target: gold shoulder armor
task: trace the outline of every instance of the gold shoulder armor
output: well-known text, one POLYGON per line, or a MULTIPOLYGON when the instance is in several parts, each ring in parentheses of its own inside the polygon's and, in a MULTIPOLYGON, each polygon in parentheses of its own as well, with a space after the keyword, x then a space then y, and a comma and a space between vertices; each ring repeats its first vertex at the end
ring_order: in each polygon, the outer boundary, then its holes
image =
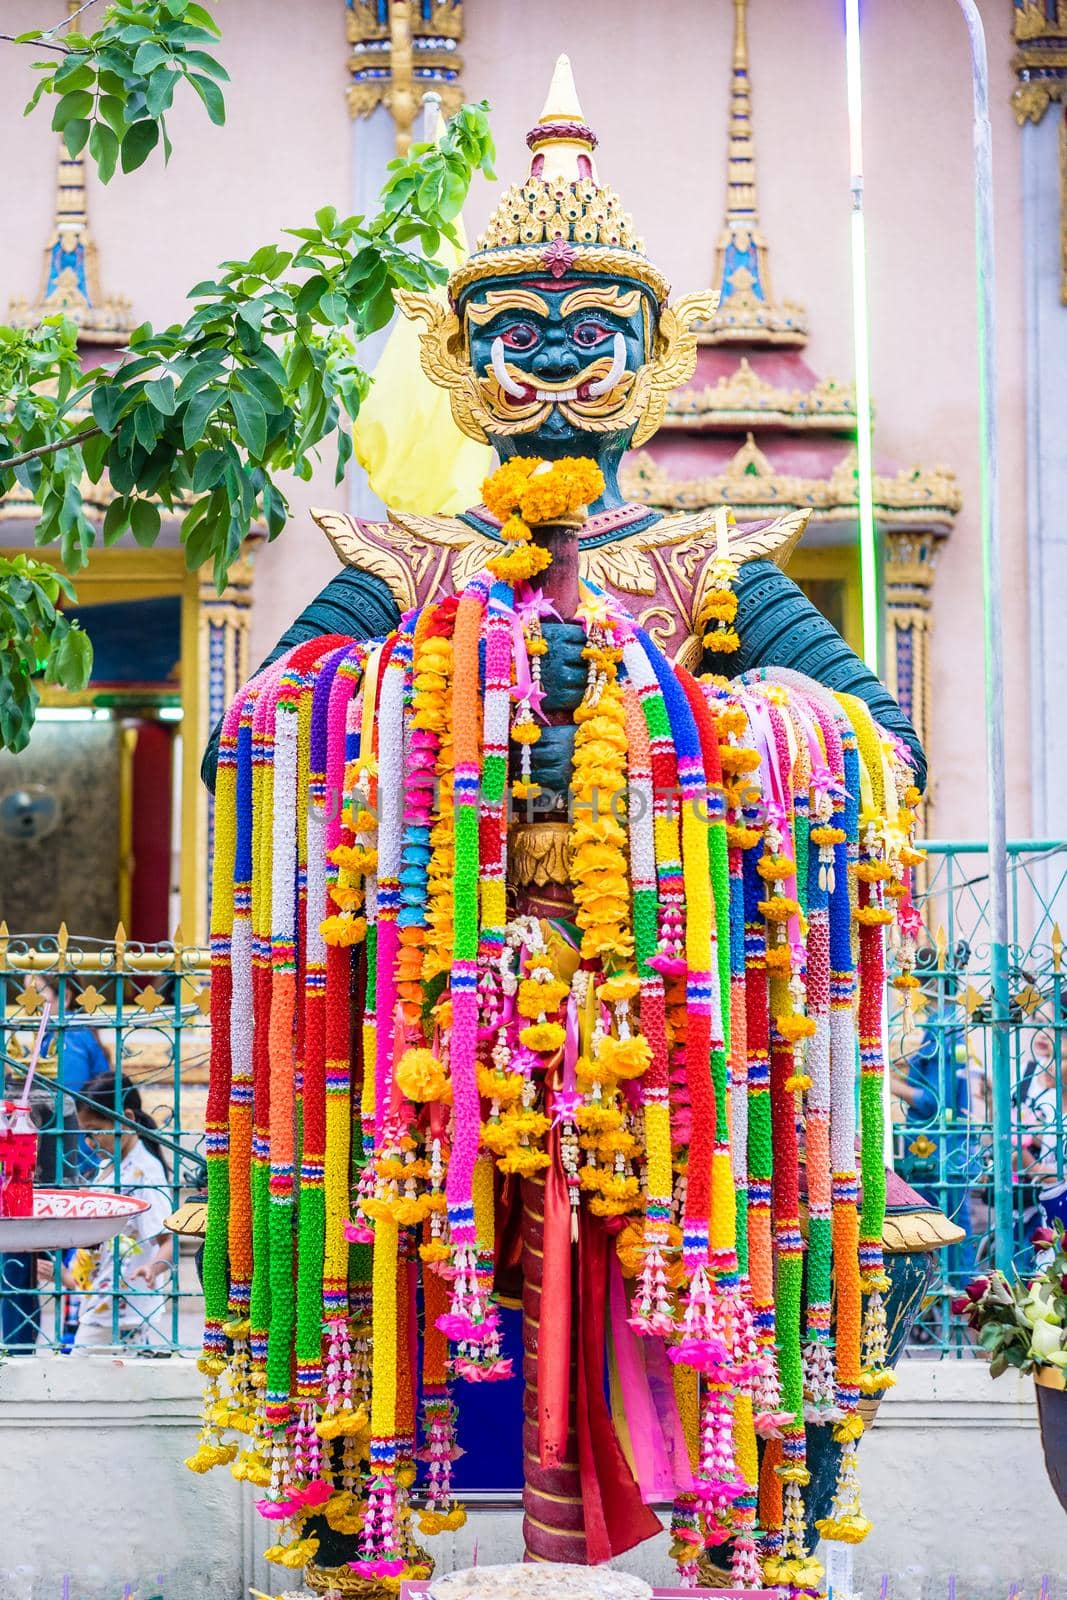
POLYGON ((314 509, 311 517, 326 535, 342 563, 376 575, 386 583, 401 613, 457 588, 484 566, 494 544, 456 518, 389 512, 389 523, 374 523, 332 510, 314 509))

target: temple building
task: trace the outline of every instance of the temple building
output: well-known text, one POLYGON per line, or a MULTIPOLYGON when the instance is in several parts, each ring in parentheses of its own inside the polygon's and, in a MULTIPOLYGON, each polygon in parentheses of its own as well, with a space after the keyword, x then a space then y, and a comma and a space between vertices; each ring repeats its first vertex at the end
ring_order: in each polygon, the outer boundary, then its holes
MULTIPOLYGON (((716 246, 713 285, 720 297, 717 312, 701 329, 696 373, 690 384, 669 398, 664 425, 648 446, 630 456, 623 486, 632 497, 668 511, 691 511, 728 502, 743 517, 773 516, 787 509, 811 509, 812 519, 788 571, 855 649, 861 649, 859 606, 857 424, 855 390, 844 382, 818 376, 804 357, 810 329, 804 308, 774 295, 768 242, 760 226, 748 37, 748 0, 734 0, 734 37, 730 85, 725 218, 716 246)), ((949 534, 961 503, 960 487, 950 469, 899 468, 876 459, 874 510, 882 554, 885 632, 882 676, 923 740, 929 745, 932 662, 928 643, 934 608, 934 574, 939 547, 949 534)))
MULTIPOLYGON (((106 477, 81 483, 84 508, 98 535, 86 568, 76 575, 78 617, 95 647, 92 679, 80 695, 42 684, 40 716, 28 749, 18 757, 0 752, 0 796, 54 798, 58 826, 43 839, 32 833, 6 856, 2 911, 12 931, 51 931, 65 918, 80 934, 107 939, 120 921, 132 940, 158 941, 186 928, 191 941, 203 930, 204 878, 212 805, 199 780, 200 753, 213 723, 247 672, 252 565, 244 558, 233 567, 225 593, 217 595, 209 570, 189 573, 179 542, 178 524, 162 505, 162 533, 154 548, 140 549, 129 535, 105 549, 99 535, 113 492, 106 477)), ((115 361, 137 319, 127 298, 105 294, 88 212, 85 155, 71 157, 59 143, 53 226, 45 245, 41 287, 34 300, 12 294, 8 316, 13 326, 30 327, 59 312, 76 322, 83 368, 115 361)), ((18 487, 0 501, 0 555, 30 546, 37 510, 29 493, 18 487)), ((58 548, 52 545, 34 553, 59 564, 58 548)))
MULTIPOLYGON (((624 484, 631 499, 688 511, 729 501, 744 520, 794 507, 814 513, 788 570, 855 647, 859 645, 858 509, 844 44, 839 8, 794 0, 787 28, 772 0, 667 8, 636 0, 542 0, 535 11, 508 0, 305 0, 296 30, 288 10, 231 0, 222 16, 228 125, 214 129, 193 103, 176 113, 174 158, 100 186, 90 164, 56 157, 46 117, 20 115, 31 85, 25 50, 0 53, 10 212, 21 220, 0 239, 0 296, 23 324, 61 305, 78 321, 84 362, 110 360, 136 318, 164 325, 181 317, 186 291, 224 258, 246 255, 328 202, 347 212, 372 209, 389 161, 418 138, 427 90, 450 112, 464 98, 489 100, 502 175, 520 167, 531 92, 565 48, 601 145, 602 172, 622 193, 678 296, 709 284, 721 292, 719 309, 702 330, 696 375, 671 401, 662 430, 628 461, 624 484), (47 239, 44 280, 33 294, 40 242, 47 239)), ((936 833, 954 839, 984 836, 980 515, 970 67, 965 29, 954 8, 877 7, 862 17, 872 384, 876 398, 874 512, 881 560, 882 670, 929 750, 936 833)), ((23 757, 0 757, 0 798, 26 784, 63 787, 62 822, 42 848, 19 849, 14 881, 32 886, 0 907, 10 922, 49 923, 60 882, 86 881, 85 926, 157 937, 179 922, 190 941, 206 933, 205 849, 212 818, 196 769, 206 734, 240 678, 338 569, 335 554, 310 516, 311 507, 378 513, 358 473, 336 488, 328 451, 311 481, 286 483, 291 520, 282 537, 243 560, 220 598, 207 574, 187 573, 174 525, 150 548, 97 546, 77 581, 79 609, 96 644, 95 679, 78 704, 50 689, 45 710, 83 721, 40 726, 23 757), (93 786, 91 833, 78 801, 93 786)), ((1065 471, 1047 419, 1063 413, 1067 355, 1061 179, 1067 9, 1062 0, 982 0, 990 54, 996 197, 1009 833, 1049 838, 1067 774, 1055 731, 1056 687, 1067 667, 1055 608, 1067 582, 1059 525, 1065 471)), ((32 545, 34 509, 16 493, 0 505, 0 548, 32 545)), ((463 214, 469 237, 480 232, 497 187, 476 179, 463 214)), ((11 31, 41 25, 39 0, 9 0, 11 31)), ((99 523, 110 491, 86 485, 89 513, 99 523)), ((382 335, 362 352, 373 368, 382 335)))

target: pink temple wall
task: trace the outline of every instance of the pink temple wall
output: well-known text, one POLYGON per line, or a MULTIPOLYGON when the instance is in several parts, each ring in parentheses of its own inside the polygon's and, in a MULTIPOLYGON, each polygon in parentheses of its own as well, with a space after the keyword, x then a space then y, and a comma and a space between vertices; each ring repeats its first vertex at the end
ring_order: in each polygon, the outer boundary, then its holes
MULTIPOLYGON (((878 410, 877 450, 904 465, 950 463, 960 478, 965 504, 940 565, 935 590, 933 753, 939 836, 984 836, 984 755, 969 62, 964 24, 954 5, 897 0, 864 8, 864 63, 873 381, 878 410)), ((197 103, 183 104, 173 117, 174 158, 166 175, 157 163, 102 190, 93 180, 90 201, 105 288, 130 295, 138 314, 161 322, 180 317, 183 291, 224 256, 244 254, 325 203, 349 205, 352 137, 344 96, 346 56, 342 0, 304 0, 297 10, 261 0, 228 0, 221 13, 231 76, 228 126, 214 130, 197 103)), ((524 132, 539 112, 556 52, 570 52, 586 114, 600 134, 600 175, 619 189, 656 258, 682 292, 707 284, 722 210, 732 6, 687 0, 668 5, 636 0, 466 0, 465 82, 469 96, 491 99, 501 185, 525 172, 524 132)), ((806 304, 813 328, 808 358, 820 374, 852 377, 843 7, 835 0, 750 0, 750 34, 761 207, 778 292, 806 304)), ((1001 0, 983 0, 990 45, 996 170, 1010 835, 1028 832, 1024 355, 1019 135, 1011 114, 1009 7, 1001 0)), ((54 152, 44 119, 21 119, 31 52, 0 51, 0 122, 9 226, 0 231, 0 297, 35 292, 52 208, 54 152)), ((293 525, 257 559, 253 652, 257 658, 336 569, 334 557, 305 514, 310 503, 342 505, 329 463, 310 485, 292 486, 293 525)), ((55 19, 39 0, 9 0, 4 12, 12 32, 55 19)), ((466 214, 472 235, 482 223, 499 188, 478 181, 466 214)))

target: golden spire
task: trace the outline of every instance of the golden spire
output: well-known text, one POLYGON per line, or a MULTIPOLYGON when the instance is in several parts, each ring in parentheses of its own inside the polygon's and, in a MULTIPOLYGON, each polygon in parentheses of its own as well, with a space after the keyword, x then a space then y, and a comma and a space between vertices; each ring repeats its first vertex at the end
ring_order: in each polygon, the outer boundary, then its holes
POLYGON ((578 97, 570 60, 564 52, 557 57, 543 109, 538 120, 542 123, 557 121, 584 123, 584 115, 578 97))
POLYGON ((504 192, 468 260, 455 270, 449 280, 449 293, 454 303, 470 284, 495 275, 510 275, 531 267, 559 277, 571 269, 619 274, 645 284, 663 306, 670 292, 666 278, 644 255, 644 245, 615 191, 601 182, 593 157, 598 142, 578 99, 569 57, 559 55, 541 116, 525 138, 532 155, 526 179, 504 192))
POLYGON ((545 103, 537 123, 526 137, 531 153, 530 178, 534 181, 569 184, 585 180, 596 184, 598 179, 592 153, 597 143, 596 137, 587 124, 579 101, 569 58, 562 53, 557 59, 545 103))
POLYGON ((750 110, 750 80, 747 39, 747 0, 734 0, 735 23, 728 134, 727 196, 726 219, 728 224, 746 227, 756 222, 756 174, 750 110))
MULTIPOLYGON (((134 323, 131 304, 125 298, 115 296, 104 299, 100 289, 95 246, 91 236, 88 218, 84 152, 71 156, 60 138, 53 230, 44 249, 44 270, 40 294, 32 305, 23 298, 10 300, 10 320, 17 326, 36 326, 48 315, 62 313, 78 324, 81 340, 94 343, 122 343, 134 323)), ((73 14, 75 0, 68 0, 68 10, 73 14)))
POLYGON ((727 189, 724 225, 717 244, 714 286, 721 293, 717 312, 700 330, 701 343, 803 345, 808 337, 805 310, 790 302, 776 303, 772 293, 767 244, 759 228, 755 158, 751 114, 751 77, 748 53, 747 14, 748 0, 734 0, 734 38, 731 76, 727 160, 727 189))

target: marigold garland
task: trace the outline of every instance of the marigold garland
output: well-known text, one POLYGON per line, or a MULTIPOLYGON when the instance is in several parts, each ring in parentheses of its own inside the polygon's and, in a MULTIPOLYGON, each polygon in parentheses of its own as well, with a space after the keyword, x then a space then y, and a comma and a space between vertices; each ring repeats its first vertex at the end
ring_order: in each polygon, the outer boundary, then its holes
MULTIPOLYGON (((425 1461, 424 1533, 455 1529, 463 1515, 451 1492, 456 1403, 451 1385, 507 1377, 492 1291, 495 1193, 502 1183, 558 1168, 571 1205, 572 1235, 609 1221, 631 1290, 622 1310, 640 1339, 658 1341, 677 1364, 674 1405, 693 1456, 674 1493, 673 1544, 687 1578, 705 1548, 731 1539, 734 1580, 811 1587, 820 1569, 806 1551, 804 1421, 834 1424, 843 1454, 827 1537, 858 1540, 866 1530, 855 1477, 859 1395, 886 1383, 880 1242, 882 922, 895 916, 914 943, 908 879, 914 809, 902 763, 864 711, 786 673, 698 681, 670 666, 653 642, 591 584, 581 589, 588 685, 576 717, 570 870, 575 945, 508 905, 507 795, 527 793, 543 608, 525 578, 511 585, 495 569, 369 646, 334 637, 297 648, 243 690, 224 722, 216 817, 213 1045, 208 1111, 209 1239, 205 1275, 205 1417, 192 1469, 227 1463, 264 1491, 260 1511, 283 1526, 269 1554, 284 1565, 309 1558, 308 1516, 359 1537, 358 1573, 393 1582, 409 1571, 415 1458, 425 1461), (425 1320, 421 1451, 415 1448, 417 1271, 425 1320), (809 1220, 806 1318, 802 1308, 799 1155, 804 1154, 809 1220), (858 1213, 854 1110, 857 994, 864 1210, 858 1213), (757 1492, 756 1433, 766 1438, 757 1492)), ((590 463, 508 464, 485 487, 508 552, 522 552, 536 523, 566 518, 601 491, 590 463)), ((722 637, 733 621, 725 554, 705 594, 705 622, 722 637)))

